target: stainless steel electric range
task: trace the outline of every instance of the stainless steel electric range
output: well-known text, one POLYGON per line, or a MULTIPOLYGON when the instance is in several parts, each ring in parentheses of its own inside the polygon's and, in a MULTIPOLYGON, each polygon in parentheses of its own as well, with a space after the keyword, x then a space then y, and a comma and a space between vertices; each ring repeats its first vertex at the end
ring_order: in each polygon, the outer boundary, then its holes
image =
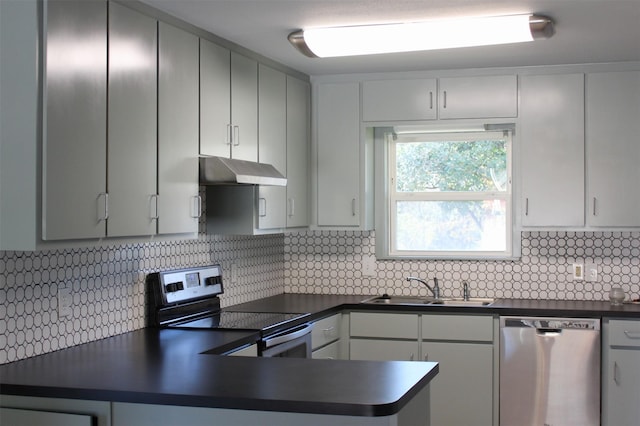
POLYGON ((149 315, 153 326, 194 330, 201 329, 217 329, 254 330, 260 333, 258 348, 261 357, 311 357, 311 335, 312 325, 304 320, 309 314, 289 313, 241 312, 221 308, 219 295, 223 294, 223 278, 220 264, 202 267, 164 271, 147 275, 148 293, 150 297, 147 304, 150 310, 149 315))

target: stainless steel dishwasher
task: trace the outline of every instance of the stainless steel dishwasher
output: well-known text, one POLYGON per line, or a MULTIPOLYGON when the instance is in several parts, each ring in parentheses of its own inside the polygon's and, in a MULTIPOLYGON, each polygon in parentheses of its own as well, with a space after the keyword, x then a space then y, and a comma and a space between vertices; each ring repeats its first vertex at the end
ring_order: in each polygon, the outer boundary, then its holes
POLYGON ((596 426, 600 424, 600 319, 522 317, 500 317, 500 426, 596 426))

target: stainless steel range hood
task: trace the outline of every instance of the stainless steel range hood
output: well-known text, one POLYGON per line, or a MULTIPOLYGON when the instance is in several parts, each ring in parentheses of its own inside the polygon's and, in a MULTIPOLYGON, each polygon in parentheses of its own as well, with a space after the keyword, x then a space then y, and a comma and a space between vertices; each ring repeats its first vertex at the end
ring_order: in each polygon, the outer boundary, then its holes
POLYGON ((274 186, 286 186, 288 180, 270 164, 260 163, 212 156, 210 157, 200 157, 199 165, 200 175, 200 184, 205 185, 236 184, 269 185, 274 186))

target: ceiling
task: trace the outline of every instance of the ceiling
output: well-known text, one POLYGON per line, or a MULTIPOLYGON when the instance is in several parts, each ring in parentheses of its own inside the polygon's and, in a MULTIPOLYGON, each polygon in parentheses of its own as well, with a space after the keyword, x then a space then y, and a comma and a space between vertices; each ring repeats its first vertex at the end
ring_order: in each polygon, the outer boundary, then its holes
POLYGON ((309 75, 496 67, 633 61, 640 61, 640 0, 141 0, 146 3, 228 40, 309 75), (556 22, 556 34, 550 39, 530 43, 421 52, 363 56, 347 58, 307 58, 294 49, 287 40, 288 34, 295 30, 312 27, 428 20, 443 17, 514 14, 530 12, 550 17, 556 22))

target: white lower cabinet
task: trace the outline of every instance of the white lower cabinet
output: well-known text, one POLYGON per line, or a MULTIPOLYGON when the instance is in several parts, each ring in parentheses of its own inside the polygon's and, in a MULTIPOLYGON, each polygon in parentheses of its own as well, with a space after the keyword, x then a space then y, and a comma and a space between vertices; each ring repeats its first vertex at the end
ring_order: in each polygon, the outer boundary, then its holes
POLYGON ((603 426, 632 426, 638 424, 640 417, 640 320, 609 320, 605 319, 603 328, 604 332, 604 338, 602 362, 602 417, 601 421, 603 426))
POLYGON ((430 361, 439 363, 439 373, 431 383, 431 426, 483 426, 498 425, 497 410, 494 403, 497 399, 498 391, 495 376, 497 369, 497 352, 494 347, 495 323, 493 316, 486 315, 418 314, 401 313, 352 312, 350 320, 350 360, 389 360, 430 361))
POLYGON ((494 349, 494 320, 493 316, 469 315, 452 315, 424 314, 422 318, 422 360, 439 362, 439 373, 432 382, 431 393, 431 426, 488 426, 494 424, 494 399, 497 395, 497 390, 494 384, 495 358, 497 353, 494 349))
POLYGON ((0 424, 8 426, 32 426, 37 425, 58 426, 111 426, 111 403, 104 401, 92 401, 71 399, 2 395, 0 402, 0 424))
POLYGON ((341 359, 345 358, 342 353, 344 340, 342 339, 343 321, 343 315, 340 313, 318 320, 313 324, 312 337, 312 358, 317 359, 341 359))

